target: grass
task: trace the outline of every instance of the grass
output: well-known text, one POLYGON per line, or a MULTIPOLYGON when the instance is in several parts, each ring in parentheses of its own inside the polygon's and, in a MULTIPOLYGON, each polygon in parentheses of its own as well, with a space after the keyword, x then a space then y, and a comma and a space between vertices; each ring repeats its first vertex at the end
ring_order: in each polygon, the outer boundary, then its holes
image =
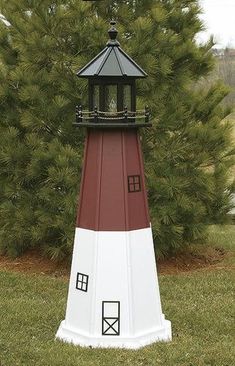
MULTIPOLYGON (((233 366, 235 357, 233 322, 232 315, 234 311, 233 287, 234 275, 232 268, 235 258, 229 255, 218 267, 173 275, 160 275, 160 288, 163 307, 166 318, 172 320, 173 334, 173 341, 169 343, 157 343, 137 351, 119 350, 86 349, 65 344, 53 339, 60 322, 64 317, 67 293, 67 284, 65 280, 43 275, 29 275, 4 271, 0 272, 0 366, 98 366, 102 365, 109 366, 146 366, 233 366)), ((220 227, 211 228, 210 241, 219 246, 234 253, 235 235, 235 226, 220 227)))

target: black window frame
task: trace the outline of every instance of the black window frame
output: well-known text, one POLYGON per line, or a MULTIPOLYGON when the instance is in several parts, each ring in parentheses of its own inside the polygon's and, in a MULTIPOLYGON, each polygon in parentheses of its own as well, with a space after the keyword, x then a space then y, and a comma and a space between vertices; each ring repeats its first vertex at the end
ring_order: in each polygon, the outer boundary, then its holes
POLYGON ((140 175, 129 175, 128 178, 128 191, 129 193, 140 192, 141 190, 141 180, 140 175))
POLYGON ((77 273, 76 284, 76 289, 84 292, 87 292, 88 290, 89 275, 84 274, 80 272, 77 273), (85 285, 85 288, 83 288, 84 286, 82 285, 85 285))

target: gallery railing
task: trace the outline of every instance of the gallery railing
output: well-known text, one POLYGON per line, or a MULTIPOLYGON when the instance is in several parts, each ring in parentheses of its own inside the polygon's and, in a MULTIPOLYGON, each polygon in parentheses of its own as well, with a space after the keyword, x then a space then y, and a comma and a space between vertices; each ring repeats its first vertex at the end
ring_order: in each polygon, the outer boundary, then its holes
POLYGON ((96 108, 92 111, 82 110, 82 106, 76 106, 76 121, 74 124, 78 126, 89 126, 89 124, 93 126, 96 125, 105 125, 103 124, 112 125, 125 125, 132 126, 130 125, 136 126, 142 125, 150 126, 150 115, 149 108, 146 106, 144 110, 130 111, 126 108, 122 111, 114 112, 101 111, 96 108))

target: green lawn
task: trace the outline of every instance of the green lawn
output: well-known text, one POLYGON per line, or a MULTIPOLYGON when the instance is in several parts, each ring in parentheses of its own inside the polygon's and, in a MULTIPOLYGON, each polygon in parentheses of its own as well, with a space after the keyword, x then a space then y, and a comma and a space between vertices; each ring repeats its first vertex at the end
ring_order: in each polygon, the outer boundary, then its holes
MULTIPOLYGON (((117 350, 104 350, 86 349, 65 344, 53 339, 60 322, 64 317, 67 293, 67 284, 65 280, 42 275, 28 275, 3 271, 0 274, 0 366, 68 366, 100 366, 133 365, 196 366, 234 366, 235 355, 234 338, 234 302, 233 291, 235 275, 232 267, 235 258, 229 255, 218 267, 173 275, 160 275, 160 286, 163 308, 167 319, 172 320, 173 334, 173 341, 169 343, 157 343, 137 351, 117 350)), ((212 227, 209 241, 234 253, 235 236, 235 225, 224 227, 212 227)))

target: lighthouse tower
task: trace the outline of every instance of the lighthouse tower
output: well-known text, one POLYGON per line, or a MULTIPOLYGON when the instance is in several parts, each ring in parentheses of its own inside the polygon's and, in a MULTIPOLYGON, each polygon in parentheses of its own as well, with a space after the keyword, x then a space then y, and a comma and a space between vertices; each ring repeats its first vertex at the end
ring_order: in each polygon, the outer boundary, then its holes
POLYGON ((77 76, 89 79, 89 111, 84 111, 79 107, 76 114, 76 126, 87 128, 87 134, 79 204, 67 305, 65 320, 61 322, 56 337, 64 341, 83 346, 104 347, 138 348, 156 341, 171 340, 171 322, 165 319, 161 306, 152 235, 146 193, 143 163, 139 134, 139 128, 150 127, 148 108, 143 111, 136 111, 135 79, 148 76, 122 49, 116 38, 118 33, 112 20, 109 32, 110 39, 105 49, 79 72, 77 76))

